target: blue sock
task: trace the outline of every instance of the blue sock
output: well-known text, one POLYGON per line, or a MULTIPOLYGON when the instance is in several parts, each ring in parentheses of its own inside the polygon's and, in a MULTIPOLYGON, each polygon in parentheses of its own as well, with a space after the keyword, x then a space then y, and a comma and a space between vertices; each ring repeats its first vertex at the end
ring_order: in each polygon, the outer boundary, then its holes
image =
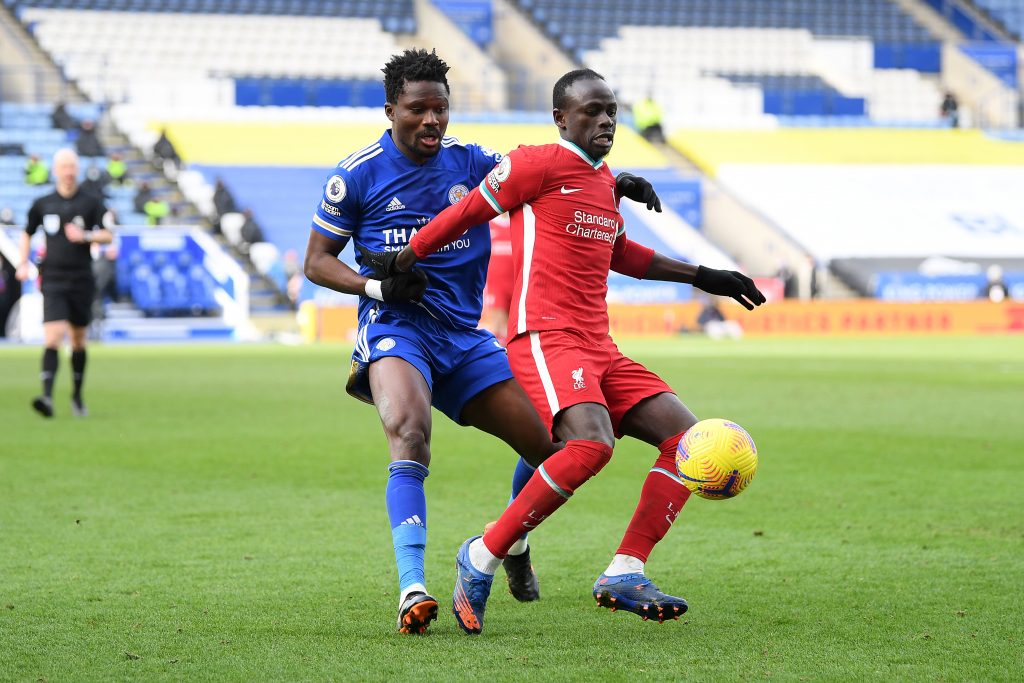
POLYGON ((512 492, 509 503, 515 499, 532 476, 536 469, 520 457, 513 474, 512 483, 512 492))
POLYGON ((430 472, 427 467, 414 461, 405 460, 392 462, 388 467, 389 475, 386 491, 386 500, 392 533, 401 590, 418 583, 425 585, 424 560, 426 537, 426 507, 424 481, 430 472))
MULTIPOLYGON (((512 483, 512 491, 509 504, 513 501, 525 486, 532 476, 536 469, 520 457, 513 474, 512 483)), ((520 538, 521 541, 525 541, 528 534, 523 534, 520 538)))

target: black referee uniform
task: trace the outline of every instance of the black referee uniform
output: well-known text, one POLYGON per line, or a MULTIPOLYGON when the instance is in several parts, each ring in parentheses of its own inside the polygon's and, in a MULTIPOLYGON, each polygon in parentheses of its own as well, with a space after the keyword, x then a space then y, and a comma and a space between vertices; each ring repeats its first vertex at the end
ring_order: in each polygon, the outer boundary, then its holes
POLYGON ((39 265, 45 322, 67 320, 72 326, 85 327, 90 323, 95 287, 89 242, 75 243, 68 240, 63 227, 71 222, 86 232, 103 229, 103 219, 106 209, 101 197, 78 188, 73 196, 67 199, 55 191, 36 200, 29 209, 25 231, 31 236, 41 227, 46 236, 45 256, 39 265))

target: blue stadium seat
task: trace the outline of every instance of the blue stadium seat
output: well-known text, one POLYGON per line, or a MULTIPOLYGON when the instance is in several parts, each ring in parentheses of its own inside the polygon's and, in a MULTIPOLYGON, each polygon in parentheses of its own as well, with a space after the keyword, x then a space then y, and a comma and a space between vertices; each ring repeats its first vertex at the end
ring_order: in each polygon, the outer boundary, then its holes
POLYGON ((591 49, 598 47, 602 38, 614 36, 622 25, 775 28, 803 28, 822 35, 859 36, 892 42, 925 42, 934 40, 926 30, 916 24, 912 17, 887 0, 870 0, 838 7, 834 0, 719 0, 713 2, 698 0, 677 0, 671 2, 617 3, 589 0, 516 0, 521 9, 554 40, 564 46, 568 43, 591 49))
POLYGON ((149 265, 143 263, 131 271, 129 290, 131 297, 136 306, 148 314, 159 315, 163 312, 160 280, 149 265))

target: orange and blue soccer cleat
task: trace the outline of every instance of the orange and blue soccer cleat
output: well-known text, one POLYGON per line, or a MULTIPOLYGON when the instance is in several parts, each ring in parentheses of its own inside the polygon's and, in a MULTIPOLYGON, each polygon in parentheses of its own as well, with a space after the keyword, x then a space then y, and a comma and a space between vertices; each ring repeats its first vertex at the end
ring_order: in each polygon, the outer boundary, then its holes
POLYGON ((425 634, 430 622, 437 618, 438 604, 436 599, 429 595, 421 592, 413 592, 408 595, 400 607, 398 615, 398 632, 405 634, 425 634))
POLYGON ((660 623, 668 619, 677 619, 688 610, 688 604, 685 599, 665 594, 643 574, 632 573, 623 575, 610 577, 602 574, 595 583, 593 594, 599 606, 609 608, 613 611, 620 609, 628 611, 641 616, 644 620, 655 619, 660 623))
POLYGON ((456 582, 453 595, 453 612, 461 628, 468 634, 478 634, 482 632, 484 612, 494 577, 478 570, 473 567, 469 557, 469 545, 480 536, 475 536, 465 541, 460 548, 456 560, 456 582))

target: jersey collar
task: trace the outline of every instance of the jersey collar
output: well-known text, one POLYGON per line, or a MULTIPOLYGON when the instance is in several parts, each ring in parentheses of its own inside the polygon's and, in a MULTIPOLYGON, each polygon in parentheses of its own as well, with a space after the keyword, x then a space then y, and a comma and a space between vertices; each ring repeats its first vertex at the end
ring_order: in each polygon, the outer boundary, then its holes
POLYGON ((583 150, 572 142, 564 139, 560 139, 558 144, 577 155, 595 169, 599 169, 604 164, 604 160, 598 161, 594 160, 583 150))
POLYGON ((415 163, 402 153, 397 147, 391 136, 391 129, 386 129, 379 142, 385 153, 397 163, 412 168, 430 167, 437 164, 440 156, 444 153, 444 146, 441 144, 438 153, 429 159, 422 165, 415 163))

